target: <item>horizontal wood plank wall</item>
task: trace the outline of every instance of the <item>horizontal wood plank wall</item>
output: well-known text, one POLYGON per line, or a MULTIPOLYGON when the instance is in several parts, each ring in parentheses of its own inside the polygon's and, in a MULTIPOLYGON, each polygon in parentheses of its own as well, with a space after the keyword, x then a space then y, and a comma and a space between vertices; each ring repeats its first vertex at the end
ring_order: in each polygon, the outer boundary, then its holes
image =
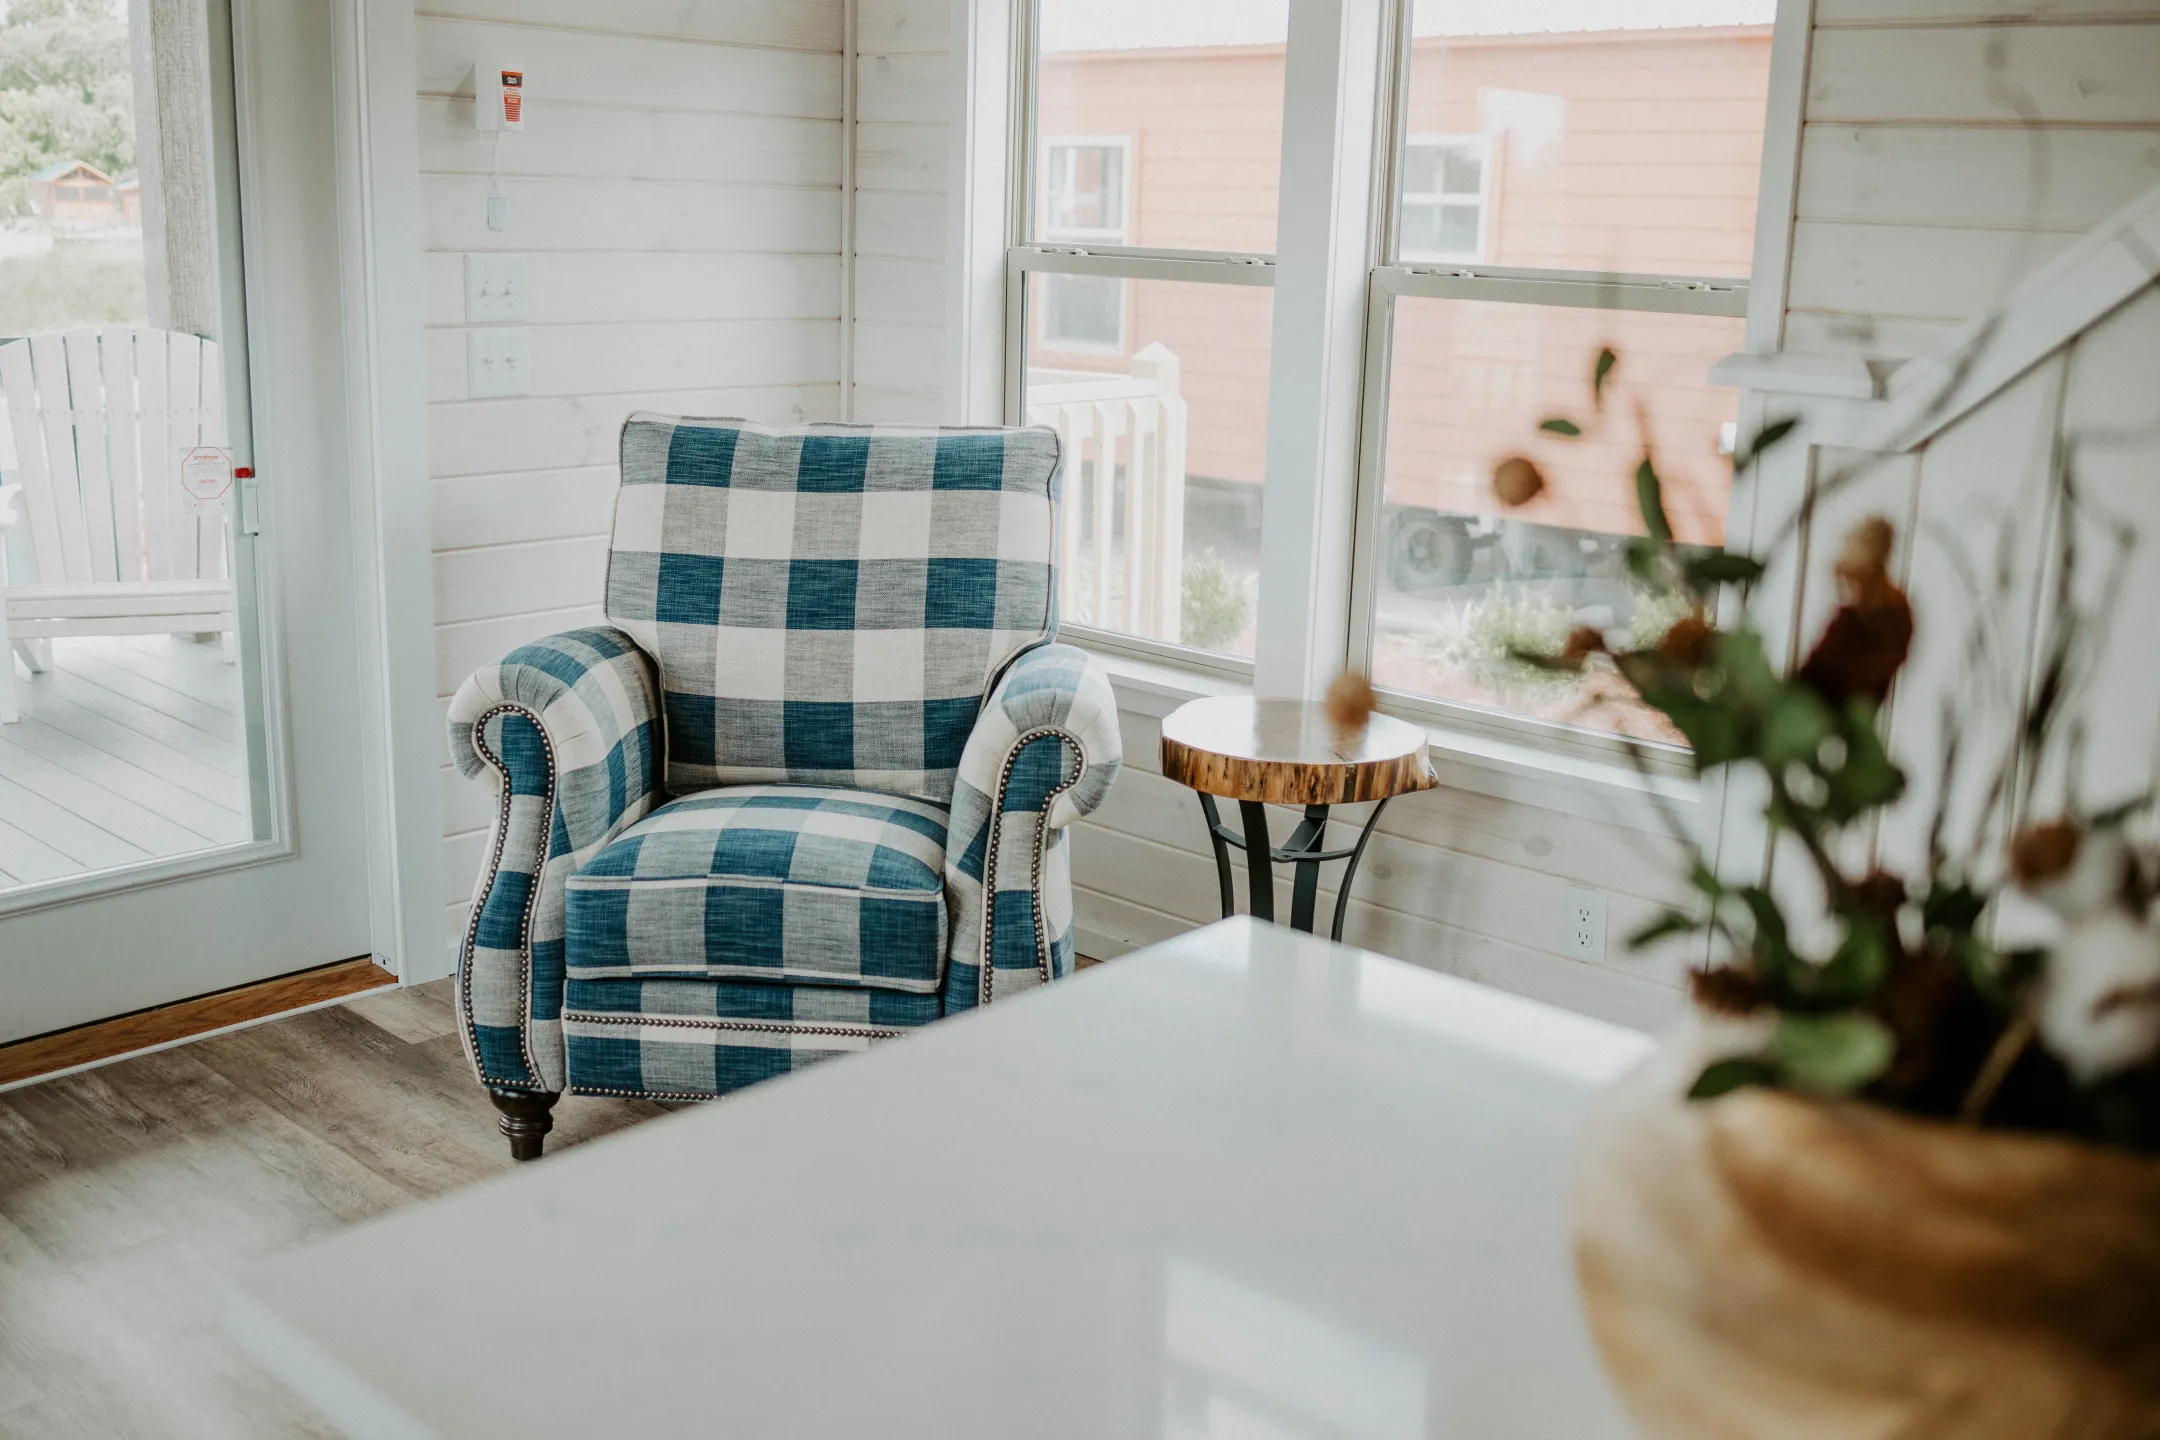
POLYGON ((1787 348, 1851 350, 1902 359, 1926 352, 1958 323, 1979 313, 2105 216, 2160 182, 2160 0, 1817 0, 1788 305, 1787 348))
MULTIPOLYGON (((634 410, 748 416, 778 423, 839 414, 842 0, 613 0, 422 0, 416 30, 437 622, 437 686, 443 702, 475 667, 538 635, 598 622, 621 421, 634 410), (468 399, 463 257, 478 250, 526 255, 531 395, 512 399, 468 399), (472 65, 491 56, 528 71, 528 130, 501 139, 501 183, 511 208, 506 232, 485 228, 492 146, 473 126, 472 65)), ((490 795, 444 766, 446 930, 460 935, 493 813, 490 795)))
POLYGON ((935 422, 943 418, 945 243, 949 164, 948 0, 859 0, 856 146, 855 417, 867 421, 935 422))

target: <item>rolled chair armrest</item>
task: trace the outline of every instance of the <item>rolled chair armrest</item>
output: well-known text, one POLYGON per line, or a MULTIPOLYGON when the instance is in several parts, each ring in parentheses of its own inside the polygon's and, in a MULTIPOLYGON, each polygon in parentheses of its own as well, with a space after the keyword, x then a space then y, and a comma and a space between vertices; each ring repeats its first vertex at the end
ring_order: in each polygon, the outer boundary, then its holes
POLYGON ((449 740, 453 761, 468 778, 492 773, 499 803, 457 960, 457 1003, 468 1056, 482 1082, 498 1088, 554 1092, 563 1089, 564 882, 574 870, 663 801, 662 727, 656 662, 619 630, 594 627, 550 636, 520 647, 466 679, 449 706, 449 740))
POLYGON ((981 1005, 1067 974, 1073 961, 1071 880, 1065 828, 1103 804, 1123 764, 1116 704, 1107 675, 1093 657, 1073 646, 1053 643, 1030 649, 1013 662, 993 688, 962 752, 951 811, 945 872, 950 931, 945 996, 947 1013, 981 1005))

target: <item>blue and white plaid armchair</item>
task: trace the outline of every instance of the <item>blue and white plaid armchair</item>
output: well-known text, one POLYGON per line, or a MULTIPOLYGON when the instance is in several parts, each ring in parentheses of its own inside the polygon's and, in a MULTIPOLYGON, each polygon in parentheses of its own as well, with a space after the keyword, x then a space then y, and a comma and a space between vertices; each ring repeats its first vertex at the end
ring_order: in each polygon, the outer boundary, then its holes
POLYGON ((1122 764, 1114 698, 1098 664, 1055 639, 1057 437, 1049 430, 949 430, 831 425, 773 429, 748 422, 635 415, 624 425, 603 627, 556 635, 519 648, 465 681, 449 709, 451 750, 464 775, 493 774, 501 802, 458 962, 457 998, 467 1050, 519 1159, 537 1156, 559 1093, 673 1099, 713 1097, 1065 975, 1073 963, 1066 826, 1103 803, 1122 764))

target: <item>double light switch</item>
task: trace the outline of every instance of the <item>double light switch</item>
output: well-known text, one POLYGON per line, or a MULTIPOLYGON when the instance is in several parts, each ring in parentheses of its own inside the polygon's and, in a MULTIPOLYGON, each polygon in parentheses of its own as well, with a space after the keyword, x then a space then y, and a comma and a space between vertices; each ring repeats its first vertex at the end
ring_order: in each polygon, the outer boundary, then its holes
POLYGON ((467 330, 468 397, 478 399, 530 394, 530 346, 526 331, 501 327, 522 324, 527 318, 526 289, 526 256, 519 254, 471 254, 465 255, 465 314, 468 325, 482 327, 467 330))

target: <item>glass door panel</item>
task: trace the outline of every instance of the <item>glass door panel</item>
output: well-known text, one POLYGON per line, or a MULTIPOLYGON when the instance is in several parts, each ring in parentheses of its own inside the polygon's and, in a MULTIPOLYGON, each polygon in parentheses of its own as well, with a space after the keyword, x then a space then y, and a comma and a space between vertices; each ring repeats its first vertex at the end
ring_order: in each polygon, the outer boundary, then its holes
POLYGON ((214 121, 230 104, 212 88, 212 13, 207 6, 14 6, 0 12, 0 32, 20 62, 0 71, 0 109, 45 116, 46 124, 13 129, 20 147, 0 161, 0 447, 0 615, 0 910, 186 868, 273 838, 250 579, 235 521, 250 458, 246 348, 232 235, 231 135, 214 121))

